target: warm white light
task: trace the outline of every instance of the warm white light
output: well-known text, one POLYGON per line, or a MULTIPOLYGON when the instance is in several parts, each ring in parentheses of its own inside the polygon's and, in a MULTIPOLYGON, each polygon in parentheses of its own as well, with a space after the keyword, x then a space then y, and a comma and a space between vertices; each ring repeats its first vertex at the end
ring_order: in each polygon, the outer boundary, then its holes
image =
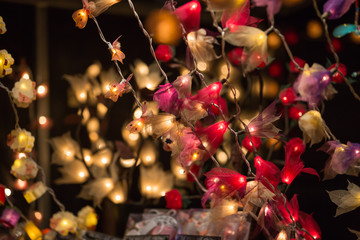
POLYGON ((12 192, 9 188, 5 188, 4 192, 5 190, 5 195, 8 196, 9 196, 13 193, 12 192))
POLYGON ((206 62, 199 61, 197 64, 197 67, 199 71, 206 71, 208 67, 208 66, 206 62))
POLYGON ((104 118, 108 110, 108 109, 104 104, 100 103, 98 103, 97 106, 97 112, 100 118, 104 118))
POLYGON ((79 172, 78 174, 80 178, 81 178, 85 177, 85 173, 83 172, 79 172))
POLYGON ((25 153, 24 153, 18 153, 18 159, 20 159, 27 156, 26 155, 25 153))
POLYGON ((101 161, 104 165, 108 164, 109 161, 108 158, 103 157, 101 160, 101 161))
POLYGON ((22 76, 22 78, 26 79, 30 79, 30 77, 28 73, 24 73, 22 76))
POLYGON ((24 180, 24 181, 20 179, 16 179, 14 183, 14 187, 19 190, 23 190, 27 188, 27 184, 28 185, 26 180, 24 180))
POLYGON ((228 160, 228 156, 227 155, 224 151, 220 150, 218 150, 216 154, 216 157, 219 163, 223 165, 226 164, 227 160, 228 160))
POLYGON ((137 108, 134 112, 134 118, 140 118, 142 114, 142 110, 139 108, 137 108))
POLYGON ((90 119, 89 120, 87 124, 87 130, 90 132, 96 132, 98 131, 100 127, 100 123, 98 119, 94 117, 90 119))
POLYGON ((40 116, 38 121, 41 126, 42 126, 46 125, 47 121, 47 118, 44 116, 40 116))
POLYGON ((42 97, 46 95, 48 90, 46 85, 42 84, 37 87, 37 91, 38 97, 42 97))
POLYGON ((89 135, 89 139, 93 142, 97 141, 99 138, 99 136, 97 132, 90 132, 89 135))
POLYGON ((36 211, 34 213, 35 220, 36 218, 38 221, 42 220, 42 216, 43 217, 41 213, 42 212, 36 211))

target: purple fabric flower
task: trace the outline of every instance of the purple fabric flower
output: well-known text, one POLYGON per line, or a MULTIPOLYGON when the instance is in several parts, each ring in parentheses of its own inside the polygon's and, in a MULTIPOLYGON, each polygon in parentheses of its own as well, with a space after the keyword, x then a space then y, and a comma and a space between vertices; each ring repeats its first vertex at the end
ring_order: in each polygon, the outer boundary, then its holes
POLYGON ((325 13, 329 13, 329 19, 337 19, 343 16, 349 9, 351 5, 351 4, 355 2, 355 0, 329 0, 324 4, 323 11, 325 13))
POLYGON ((278 134, 280 130, 274 126, 273 122, 277 121, 280 117, 280 115, 276 115, 276 105, 275 101, 271 104, 265 109, 255 118, 248 124, 248 128, 250 132, 251 136, 253 136, 261 138, 272 138, 278 134))
POLYGON ((338 174, 342 174, 346 173, 348 169, 356 164, 360 159, 360 144, 356 143, 347 142, 347 145, 339 143, 340 142, 334 141, 329 141, 319 149, 320 150, 326 152, 330 155, 331 155, 330 160, 329 166, 334 172, 338 174))
POLYGON ((265 6, 267 6, 267 10, 266 8, 268 18, 270 22, 274 17, 274 15, 278 13, 282 5, 282 1, 280 0, 253 0, 254 5, 258 7, 265 6))
POLYGON ((309 107, 312 108, 318 105, 319 102, 326 97, 327 90, 331 81, 331 72, 322 66, 314 63, 311 68, 306 64, 303 71, 299 76, 294 84, 293 89, 301 96, 296 100, 304 101, 308 102, 309 107))
POLYGON ((158 102, 158 107, 163 111, 176 115, 178 114, 180 105, 181 105, 182 101, 178 99, 178 93, 171 83, 167 83, 164 85, 159 85, 159 90, 154 93, 153 100, 158 102))

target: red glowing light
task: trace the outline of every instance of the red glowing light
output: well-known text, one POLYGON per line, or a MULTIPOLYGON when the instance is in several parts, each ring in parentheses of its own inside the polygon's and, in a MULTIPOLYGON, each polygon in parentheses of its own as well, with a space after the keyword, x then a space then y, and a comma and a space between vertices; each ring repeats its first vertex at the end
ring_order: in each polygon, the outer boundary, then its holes
POLYGON ((201 6, 199 2, 197 1, 191 1, 177 8, 174 12, 184 27, 184 28, 187 33, 198 30, 200 26, 200 20, 201 6))
POLYGON ((296 120, 298 120, 306 111, 306 109, 304 105, 302 104, 297 104, 289 108, 288 112, 289 118, 296 120))
POLYGON ((279 95, 280 95, 280 99, 283 105, 289 105, 295 102, 297 96, 293 88, 289 87, 282 90, 279 95))
MULTIPOLYGON (((346 76, 347 74, 347 69, 345 65, 341 63, 339 63, 338 71, 335 72, 332 76, 331 81, 337 83, 343 83, 344 81, 343 77, 341 75, 342 73, 342 75, 346 76), (341 74, 340 74, 339 72, 341 72, 341 74)), ((337 64, 335 64, 331 65, 328 69, 328 70, 332 71, 331 70, 335 69, 336 65, 337 64)))
POLYGON ((247 135, 243 140, 242 142, 242 146, 248 150, 249 152, 253 152, 255 146, 255 149, 257 149, 261 146, 262 142, 262 140, 260 138, 252 136, 252 141, 250 139, 247 135), (251 143, 254 143, 254 146, 253 148, 253 144, 251 143))

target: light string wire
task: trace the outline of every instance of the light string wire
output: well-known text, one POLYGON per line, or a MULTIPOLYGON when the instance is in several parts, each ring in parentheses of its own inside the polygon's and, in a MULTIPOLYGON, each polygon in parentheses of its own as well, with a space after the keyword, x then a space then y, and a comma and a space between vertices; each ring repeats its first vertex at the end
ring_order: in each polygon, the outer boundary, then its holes
POLYGON ((153 42, 152 38, 144 27, 142 22, 138 14, 132 1, 130 0, 128 0, 129 5, 135 16, 138 22, 139 26, 148 40, 151 54, 153 57, 156 63, 164 78, 166 83, 169 83, 168 77, 162 68, 155 54, 155 52, 152 43, 153 42))
POLYGON ((12 97, 12 93, 5 85, 4 86, 2 82, 0 82, 0 87, 4 89, 7 92, 11 105, 15 118, 15 129, 19 129, 20 127, 19 123, 19 119, 18 112, 15 106, 15 104, 12 97))
MULTIPOLYGON (((15 129, 20 129, 18 112, 17 111, 14 101, 12 97, 12 93, 1 81, 0 83, 0 87, 4 89, 7 93, 9 97, 10 102, 15 116, 15 129)), ((46 186, 47 190, 52 197, 54 201, 59 207, 62 210, 60 211, 65 211, 65 207, 64 206, 57 198, 53 189, 47 186, 46 186)), ((41 173, 42 182, 43 182, 45 186, 46 184, 46 176, 43 168, 37 164, 37 166, 41 173)), ((14 206, 12 202, 7 198, 6 198, 10 206, 14 206)), ((28 219, 21 213, 20 213, 23 219, 26 220, 28 219)))
MULTIPOLYGON (((94 16, 91 16, 91 17, 94 22, 96 26, 100 37, 103 42, 108 46, 109 50, 113 49, 113 47, 111 43, 105 39, 105 38, 101 29, 101 28, 96 19, 94 16)), ((130 86, 132 94, 135 100, 135 101, 139 108, 141 108, 141 103, 137 96, 135 91, 130 82, 126 83, 130 86)), ((113 61, 116 67, 118 72, 122 79, 122 81, 125 79, 123 75, 120 67, 117 61, 113 61)))

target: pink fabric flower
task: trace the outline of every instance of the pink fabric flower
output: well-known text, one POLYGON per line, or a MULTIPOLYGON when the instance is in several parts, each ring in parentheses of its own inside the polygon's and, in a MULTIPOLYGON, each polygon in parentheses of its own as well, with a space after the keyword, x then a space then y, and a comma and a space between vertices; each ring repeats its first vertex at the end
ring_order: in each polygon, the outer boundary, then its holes
POLYGON ((175 89, 171 83, 167 83, 164 85, 159 85, 159 90, 154 93, 153 100, 158 102, 158 106, 161 110, 172 114, 177 115, 179 111, 179 107, 181 106, 182 102, 178 97, 178 93, 175 89))

